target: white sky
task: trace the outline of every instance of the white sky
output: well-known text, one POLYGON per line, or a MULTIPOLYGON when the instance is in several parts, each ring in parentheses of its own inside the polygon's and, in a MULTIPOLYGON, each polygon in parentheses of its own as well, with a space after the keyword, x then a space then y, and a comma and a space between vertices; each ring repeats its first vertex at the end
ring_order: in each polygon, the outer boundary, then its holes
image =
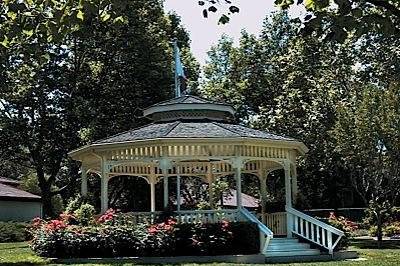
MULTIPOLYGON (((245 29, 251 33, 258 34, 262 27, 262 23, 266 16, 277 9, 274 5, 274 0, 237 0, 236 2, 240 9, 240 12, 231 16, 231 20, 228 24, 222 25, 218 25, 219 14, 209 12, 209 16, 206 20, 202 14, 203 7, 199 6, 197 0, 165 0, 165 11, 175 11, 181 18, 183 24, 190 34, 192 52, 199 62, 203 65, 207 57, 206 53, 214 43, 215 45, 223 33, 233 37, 236 42, 240 36, 241 29, 245 29)), ((295 12, 298 14, 298 8, 295 8, 295 12)))

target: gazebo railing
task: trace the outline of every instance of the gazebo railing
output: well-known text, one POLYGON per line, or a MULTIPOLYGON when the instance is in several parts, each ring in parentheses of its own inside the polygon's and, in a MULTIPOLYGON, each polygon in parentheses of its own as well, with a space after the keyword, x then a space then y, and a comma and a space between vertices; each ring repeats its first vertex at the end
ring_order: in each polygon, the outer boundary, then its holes
POLYGON ((291 207, 287 207, 286 209, 288 217, 290 220, 289 229, 293 233, 319 246, 327 249, 332 256, 334 249, 344 234, 344 232, 334 227, 322 222, 291 207))
POLYGON ((241 220, 241 217, 237 209, 224 209, 222 210, 190 210, 180 211, 175 213, 175 217, 179 223, 195 223, 199 222, 206 223, 218 223, 224 221, 236 222, 241 220))
MULTIPOLYGON (((172 213, 172 217, 176 219, 178 223, 218 223, 224 221, 236 222, 243 220, 241 215, 237 209, 225 209, 221 210, 184 210, 172 213)), ((162 214, 163 212, 160 211, 156 212, 130 212, 124 214, 125 218, 130 220, 133 224, 146 223, 155 223, 162 214)))

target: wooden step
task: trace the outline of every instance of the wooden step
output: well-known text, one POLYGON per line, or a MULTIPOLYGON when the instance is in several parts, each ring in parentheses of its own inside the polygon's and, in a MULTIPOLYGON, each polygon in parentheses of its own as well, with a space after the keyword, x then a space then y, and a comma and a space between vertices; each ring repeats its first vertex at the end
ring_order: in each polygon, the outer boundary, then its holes
POLYGON ((267 250, 266 254, 263 254, 267 257, 288 257, 301 256, 320 255, 320 251, 316 249, 301 249, 299 250, 287 250, 273 251, 269 251, 267 250))
POLYGON ((306 243, 293 243, 289 244, 283 244, 285 245, 277 244, 271 244, 269 245, 267 250, 270 251, 277 251, 284 250, 282 251, 291 250, 305 250, 310 249, 310 245, 306 243))

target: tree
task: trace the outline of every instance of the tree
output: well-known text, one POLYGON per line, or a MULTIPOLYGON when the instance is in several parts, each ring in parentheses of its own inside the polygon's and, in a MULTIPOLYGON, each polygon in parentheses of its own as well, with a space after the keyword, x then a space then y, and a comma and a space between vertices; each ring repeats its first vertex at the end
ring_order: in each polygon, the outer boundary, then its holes
POLYGON ((240 121, 257 128, 298 138, 304 142, 310 149, 308 156, 301 163, 299 180, 303 193, 309 199, 304 204, 308 207, 330 206, 334 207, 340 203, 335 196, 340 186, 346 186, 346 178, 340 167, 334 167, 337 156, 334 152, 334 145, 328 133, 335 121, 335 106, 337 102, 347 97, 347 86, 351 81, 352 67, 346 63, 354 61, 351 55, 352 50, 351 45, 340 48, 324 43, 317 38, 311 39, 305 38, 296 34, 300 26, 298 22, 290 20, 286 12, 280 12, 265 21, 263 31, 259 37, 253 36, 243 33, 239 47, 233 47, 232 42, 223 37, 218 45, 212 48, 209 54, 210 59, 205 67, 205 81, 203 87, 204 94, 213 98, 219 97, 228 102, 233 104, 240 110, 237 115, 240 121), (328 193, 331 197, 322 197, 328 193))
MULTIPOLYGON (((400 81, 399 43, 398 39, 380 34, 370 33, 361 38, 348 39, 344 44, 324 41, 315 33, 309 36, 297 35, 301 24, 290 19, 285 12, 280 12, 265 21, 263 30, 260 36, 253 36, 243 32, 238 48, 234 46, 232 41, 225 37, 209 51, 209 59, 204 69, 205 77, 202 86, 202 92, 209 97, 222 99, 234 105, 240 110, 237 115, 240 122, 261 129, 294 137, 304 142, 310 149, 309 153, 299 161, 299 174, 300 192, 307 196, 302 207, 342 207, 341 195, 352 186, 349 172, 342 164, 341 155, 336 149, 336 141, 330 132, 335 126, 340 106, 351 102, 353 98, 361 93, 364 84, 374 84, 386 90, 392 84, 400 81)), ((355 193, 354 206, 366 206, 365 202, 355 193)), ((392 107, 394 111, 398 113, 398 109, 392 107)))
POLYGON ((2 82, 0 86, 0 120, 1 158, 6 158, 9 163, 20 165, 33 170, 37 177, 42 196, 44 212, 49 216, 54 215, 51 199, 60 193, 67 199, 75 190, 78 177, 78 165, 68 159, 67 152, 87 142, 145 123, 140 113, 141 108, 171 96, 173 91, 172 56, 172 49, 169 42, 176 35, 183 40, 179 44, 186 46, 189 39, 176 16, 164 14, 161 3, 156 0, 125 1, 109 0, 100 2, 86 0, 77 2, 60 0, 61 1, 5 1, 0 4, 0 75, 2 82))
POLYGON ((371 208, 377 227, 378 245, 381 246, 383 225, 386 213, 400 198, 400 85, 392 84, 387 88, 381 88, 374 86, 365 87, 362 94, 354 97, 349 104, 341 106, 337 122, 333 134, 337 142, 336 150, 341 154, 342 161, 349 173, 353 185, 364 201, 371 208))
MULTIPOLYGON (((395 0, 300 0, 296 1, 292 0, 275 0, 275 4, 283 9, 287 9, 295 5, 303 6, 307 12, 303 20, 304 24, 303 32, 308 34, 312 32, 318 32, 327 39, 343 42, 349 36, 355 36, 360 37, 368 33, 375 32, 399 36, 400 32, 400 3, 395 0)), ((198 2, 200 6, 205 6, 203 13, 204 17, 208 17, 208 13, 220 11, 221 15, 219 23, 228 23, 232 14, 239 12, 240 1, 231 0, 207 0, 198 2)))

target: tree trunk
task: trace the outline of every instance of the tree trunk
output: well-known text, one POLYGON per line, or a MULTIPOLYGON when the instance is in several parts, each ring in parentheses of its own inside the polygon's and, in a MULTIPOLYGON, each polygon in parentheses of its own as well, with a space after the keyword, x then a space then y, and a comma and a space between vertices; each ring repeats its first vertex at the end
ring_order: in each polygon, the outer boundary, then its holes
POLYGON ((378 214, 377 215, 377 245, 379 249, 382 248, 382 243, 383 229, 381 215, 380 213, 378 214))

